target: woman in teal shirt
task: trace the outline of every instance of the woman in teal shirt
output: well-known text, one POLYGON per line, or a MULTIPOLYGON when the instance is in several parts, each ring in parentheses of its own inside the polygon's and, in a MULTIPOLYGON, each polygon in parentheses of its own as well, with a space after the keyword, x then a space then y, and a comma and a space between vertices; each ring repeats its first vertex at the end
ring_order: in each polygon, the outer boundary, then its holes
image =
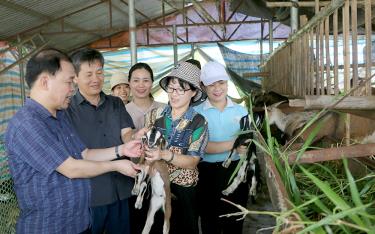
MULTIPOLYGON (((243 107, 234 103, 227 97, 229 77, 224 67, 220 64, 216 62, 208 62, 202 69, 201 80, 208 97, 207 100, 195 108, 197 112, 203 115, 208 122, 209 134, 209 141, 202 160, 198 166, 200 175, 199 174, 198 192, 202 232, 203 234, 212 233, 221 233, 242 234, 242 227, 243 221, 237 221, 236 217, 232 218, 219 218, 219 215, 237 212, 236 208, 220 200, 223 197, 233 202, 246 206, 248 195, 247 185, 243 183, 231 194, 227 197, 222 195, 222 191, 228 186, 228 182, 239 160, 239 155, 237 152, 232 158, 232 162, 228 168, 223 168, 222 163, 231 151, 237 133, 240 131, 240 119, 248 114, 247 110, 243 107)), ((247 149, 241 146, 237 151, 243 153, 247 149)))

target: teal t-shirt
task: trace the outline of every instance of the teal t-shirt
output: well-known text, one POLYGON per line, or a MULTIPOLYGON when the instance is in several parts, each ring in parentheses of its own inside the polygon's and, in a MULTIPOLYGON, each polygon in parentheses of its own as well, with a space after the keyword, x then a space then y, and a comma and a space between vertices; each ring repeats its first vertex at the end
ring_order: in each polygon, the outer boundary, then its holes
MULTIPOLYGON (((247 110, 242 106, 234 103, 227 97, 227 105, 222 112, 215 107, 211 105, 208 99, 204 102, 194 108, 197 112, 204 116, 208 124, 209 137, 208 140, 210 142, 214 142, 227 141, 234 140, 240 130, 240 119, 244 116, 248 114, 247 110)), ((225 152, 216 154, 209 154, 205 153, 201 161, 210 162, 223 162, 230 152, 229 150, 225 152)), ((236 154, 232 157, 234 161, 239 159, 239 155, 236 154)))

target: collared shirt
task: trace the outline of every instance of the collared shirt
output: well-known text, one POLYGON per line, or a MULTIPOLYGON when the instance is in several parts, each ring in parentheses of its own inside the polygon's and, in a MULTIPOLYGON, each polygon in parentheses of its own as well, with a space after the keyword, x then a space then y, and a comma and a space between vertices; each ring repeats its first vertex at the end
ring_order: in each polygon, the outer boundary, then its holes
MULTIPOLYGON (((206 120, 191 107, 178 119, 174 120, 172 118, 172 109, 168 104, 161 113, 161 117, 156 119, 154 126, 163 133, 163 136, 166 140, 168 149, 173 152, 186 155, 202 157, 208 141, 208 132, 206 120)), ((198 173, 197 169, 189 169, 176 167, 172 164, 168 164, 170 177, 171 182, 183 186, 194 186, 198 179, 198 173)))
MULTIPOLYGON (((127 112, 123 103, 120 98, 101 93, 98 106, 91 105, 78 91, 73 97, 71 104, 67 110, 68 116, 82 141, 91 149, 111 147, 122 144, 121 133, 121 129, 130 127, 134 128, 131 118, 127 112)), ((92 196, 91 207, 98 206, 107 205, 120 200, 130 197, 134 179, 115 172, 112 173, 106 173, 97 177, 91 178, 92 196)))
POLYGON ((17 233, 80 233, 89 227, 90 216, 89 212, 90 186, 88 179, 69 179, 55 170, 70 156, 76 159, 82 159, 81 152, 86 148, 79 138, 62 111, 57 111, 57 118, 53 117, 50 112, 37 102, 27 98, 25 106, 18 111, 9 123, 5 138, 6 149, 9 156, 9 163, 10 171, 14 181, 14 186, 21 212, 17 224, 17 233))
POLYGON ((147 114, 152 110, 156 108, 163 107, 166 105, 164 104, 159 102, 153 101, 151 106, 145 111, 140 108, 133 102, 126 104, 126 109, 130 115, 133 121, 136 130, 139 130, 145 126, 145 122, 144 124, 146 114, 147 114))
MULTIPOLYGON (((240 130, 240 119, 244 116, 248 114, 247 110, 242 106, 234 103, 227 97, 227 104, 223 111, 221 111, 215 107, 211 105, 208 99, 204 102, 198 106, 194 107, 196 111, 204 116, 208 123, 209 135, 209 142, 217 142, 234 140, 240 130)), ((220 162, 224 161, 230 152, 228 151, 223 153, 211 154, 205 154, 202 161, 209 162, 220 162)), ((239 155, 236 153, 232 159, 237 160, 239 159, 239 155)))

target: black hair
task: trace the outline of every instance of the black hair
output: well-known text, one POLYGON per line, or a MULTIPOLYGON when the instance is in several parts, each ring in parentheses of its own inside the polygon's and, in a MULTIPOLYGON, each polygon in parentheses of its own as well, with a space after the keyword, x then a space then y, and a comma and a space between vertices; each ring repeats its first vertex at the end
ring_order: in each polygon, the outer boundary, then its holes
POLYGON ((142 62, 138 63, 137 63, 132 66, 129 71, 128 78, 129 82, 130 82, 132 75, 132 73, 136 70, 140 69, 144 69, 148 71, 150 74, 150 76, 153 83, 154 81, 154 77, 153 72, 150 66, 146 63, 140 63, 142 62))
POLYGON ((195 59, 189 59, 184 62, 187 62, 194 65, 200 69, 201 71, 201 65, 200 61, 199 61, 195 59))
POLYGON ((90 64, 96 61, 99 61, 102 66, 104 66, 104 58, 102 54, 98 51, 94 49, 90 48, 84 48, 79 50, 72 53, 71 57, 76 74, 77 75, 79 74, 81 67, 82 63, 88 62, 90 64))
POLYGON ((56 49, 52 48, 47 48, 49 49, 44 49, 39 52, 32 57, 30 59, 27 63, 26 68, 26 74, 25 76, 26 82, 29 88, 32 88, 39 75, 44 72, 47 72, 52 75, 56 75, 54 74, 61 69, 61 61, 65 61, 70 63, 72 62, 68 55, 56 49))
MULTIPOLYGON (((185 89, 186 85, 188 85, 190 90, 192 91, 196 91, 197 89, 197 88, 188 82, 185 81, 177 77, 170 76, 165 78, 166 80, 166 87, 164 88, 168 88, 167 87, 173 79, 177 79, 178 82, 180 86, 184 89, 185 89)), ((190 101, 189 105, 192 105, 193 104, 193 100, 195 96, 193 96, 190 101)))
POLYGON ((190 90, 195 91, 197 90, 197 88, 188 82, 185 81, 177 77, 169 76, 170 77, 166 77, 166 86, 168 86, 170 82, 174 79, 177 79, 180 86, 185 89, 186 85, 188 85, 190 90))

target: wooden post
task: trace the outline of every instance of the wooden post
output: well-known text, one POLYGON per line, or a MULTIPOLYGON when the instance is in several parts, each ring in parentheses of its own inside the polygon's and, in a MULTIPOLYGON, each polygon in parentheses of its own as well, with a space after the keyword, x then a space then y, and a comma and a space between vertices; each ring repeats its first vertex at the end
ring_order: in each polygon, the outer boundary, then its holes
POLYGON ((320 88, 319 92, 322 96, 323 95, 325 94, 324 90, 325 86, 324 75, 324 41, 323 37, 324 29, 324 24, 322 21, 319 26, 320 27, 319 32, 319 56, 320 54, 319 59, 320 77, 320 88))
MULTIPOLYGON (((346 0, 343 9, 343 26, 344 52, 343 50, 344 58, 344 89, 347 93, 350 88, 350 57, 349 36, 349 25, 350 27, 349 20, 349 0, 346 0)), ((346 114, 345 127, 345 141, 346 145, 350 145, 350 114, 346 114)))
POLYGON ((335 95, 337 95, 339 94, 339 90, 338 71, 338 31, 338 10, 335 10, 333 16, 333 23, 334 41, 334 83, 335 95))
MULTIPOLYGON (((365 22, 366 42, 366 79, 371 76, 372 52, 371 46, 372 42, 371 36, 372 32, 371 7, 371 0, 365 0, 365 22)), ((366 85, 366 91, 367 95, 371 95, 371 81, 368 81, 366 85)))
POLYGON ((351 5, 351 11, 352 19, 351 17, 352 23, 351 27, 352 31, 352 69, 353 79, 352 77, 353 82, 352 83, 353 87, 356 87, 358 84, 358 58, 357 33, 357 0, 352 0, 351 5))
POLYGON ((315 57, 313 49, 314 39, 314 35, 313 30, 310 30, 309 48, 309 68, 310 90, 309 94, 312 95, 313 95, 314 85, 314 57, 315 57))
POLYGON ((326 66, 326 74, 327 88, 326 86, 327 91, 327 95, 331 95, 332 94, 331 89, 331 79, 330 72, 331 74, 330 67, 330 42, 329 23, 329 17, 327 17, 325 21, 325 44, 326 62, 325 60, 326 66))

